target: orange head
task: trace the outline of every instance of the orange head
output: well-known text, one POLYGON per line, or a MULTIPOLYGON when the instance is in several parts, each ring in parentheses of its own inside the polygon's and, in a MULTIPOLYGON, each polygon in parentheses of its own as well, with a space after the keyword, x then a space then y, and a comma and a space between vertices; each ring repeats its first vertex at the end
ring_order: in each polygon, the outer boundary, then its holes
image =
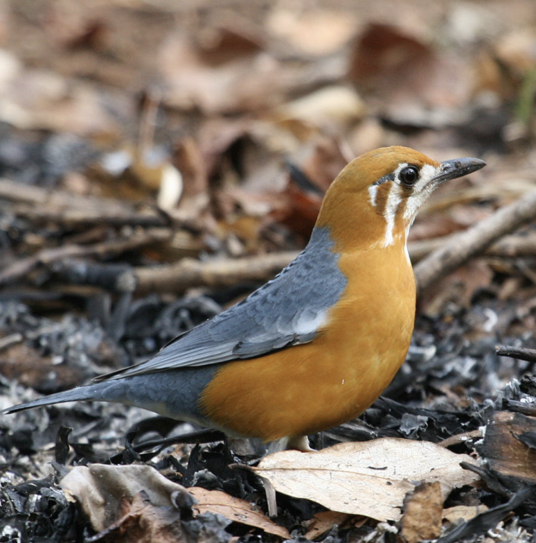
POLYGON ((447 180, 462 176, 479 169, 486 164, 480 160, 467 158, 438 162, 412 149, 398 146, 392 146, 371 151, 357 158, 345 167, 327 191, 317 222, 318 227, 328 226, 337 244, 336 250, 340 252, 353 249, 365 250, 375 247, 387 247, 401 242, 405 244, 409 228, 413 222, 418 210, 437 186, 447 180))

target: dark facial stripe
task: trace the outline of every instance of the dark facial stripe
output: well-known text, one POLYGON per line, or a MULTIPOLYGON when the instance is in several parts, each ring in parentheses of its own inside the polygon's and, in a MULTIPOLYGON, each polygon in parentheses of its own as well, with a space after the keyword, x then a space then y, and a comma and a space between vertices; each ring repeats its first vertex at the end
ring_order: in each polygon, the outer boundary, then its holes
POLYGON ((383 216, 385 212, 388 198, 392 185, 384 184, 378 188, 376 198, 376 212, 383 216))
POLYGON ((394 181, 395 177, 394 173, 390 173, 382 177, 376 181, 371 185, 375 186, 380 185, 386 182, 390 181, 394 181))

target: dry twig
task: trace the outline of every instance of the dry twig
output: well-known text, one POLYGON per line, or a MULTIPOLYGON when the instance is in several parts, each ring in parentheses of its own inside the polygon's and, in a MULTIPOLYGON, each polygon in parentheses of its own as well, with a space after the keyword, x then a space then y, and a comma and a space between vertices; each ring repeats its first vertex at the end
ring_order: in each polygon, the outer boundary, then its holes
POLYGON ((415 267, 415 275, 419 291, 423 291, 432 284, 466 262, 472 257, 483 252, 496 240, 502 236, 516 229, 524 223, 536 217, 536 191, 533 191, 509 205, 500 209, 494 214, 461 234, 455 236, 445 245, 420 262, 415 267))
POLYGON ((241 282, 254 281, 264 281, 268 278, 272 277, 297 256, 298 252, 285 252, 244 258, 202 262, 192 259, 184 259, 175 264, 153 268, 140 267, 135 269, 138 290, 142 292, 183 292, 189 288, 200 286, 218 287, 234 285, 241 282))

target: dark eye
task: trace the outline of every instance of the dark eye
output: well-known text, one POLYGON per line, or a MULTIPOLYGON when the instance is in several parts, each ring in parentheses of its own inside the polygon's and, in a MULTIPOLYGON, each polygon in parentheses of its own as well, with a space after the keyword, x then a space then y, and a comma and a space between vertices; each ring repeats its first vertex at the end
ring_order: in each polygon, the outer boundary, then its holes
POLYGON ((417 168, 413 166, 409 166, 401 170, 399 177, 402 182, 406 185, 410 186, 414 185, 417 181, 419 177, 419 173, 417 168))

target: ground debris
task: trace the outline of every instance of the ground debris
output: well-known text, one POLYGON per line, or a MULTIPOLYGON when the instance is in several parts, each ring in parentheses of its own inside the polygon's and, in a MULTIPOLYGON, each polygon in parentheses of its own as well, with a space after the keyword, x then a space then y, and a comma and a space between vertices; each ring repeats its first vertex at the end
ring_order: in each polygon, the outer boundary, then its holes
MULTIPOLYGON (((0 419, 0 541, 48 542, 115 541, 302 541, 309 538, 330 543, 475 539, 530 541, 535 531, 536 391, 534 369, 536 315, 535 230, 533 223, 535 114, 534 11, 530 2, 490 0, 485 9, 473 2, 399 2, 300 0, 292 3, 116 0, 70 3, 59 0, 7 0, 0 9, 0 409, 75 385, 148 358, 171 340, 238 301, 280 270, 305 246, 328 185, 348 160, 368 150, 392 144, 411 146, 441 160, 461 156, 483 156, 487 169, 444 185, 415 220, 408 249, 421 285, 414 338, 405 364, 383 396, 359 418, 310 438, 319 453, 299 454, 302 461, 350 450, 394 446, 375 476, 395 469, 403 451, 425 450, 453 459, 461 484, 447 491, 419 474, 398 484, 397 504, 377 498, 366 512, 362 496, 353 510, 338 506, 354 496, 340 467, 320 470, 332 483, 310 484, 315 493, 288 495, 254 473, 273 460, 265 444, 228 442, 223 435, 124 406, 85 403, 57 405, 0 419), (120 489, 119 473, 128 473, 129 493, 69 492, 58 483, 99 468, 120 489)), ((425 454, 415 453, 406 461, 410 468, 423 467, 425 454)), ((298 483, 314 470, 303 466, 298 483)))

